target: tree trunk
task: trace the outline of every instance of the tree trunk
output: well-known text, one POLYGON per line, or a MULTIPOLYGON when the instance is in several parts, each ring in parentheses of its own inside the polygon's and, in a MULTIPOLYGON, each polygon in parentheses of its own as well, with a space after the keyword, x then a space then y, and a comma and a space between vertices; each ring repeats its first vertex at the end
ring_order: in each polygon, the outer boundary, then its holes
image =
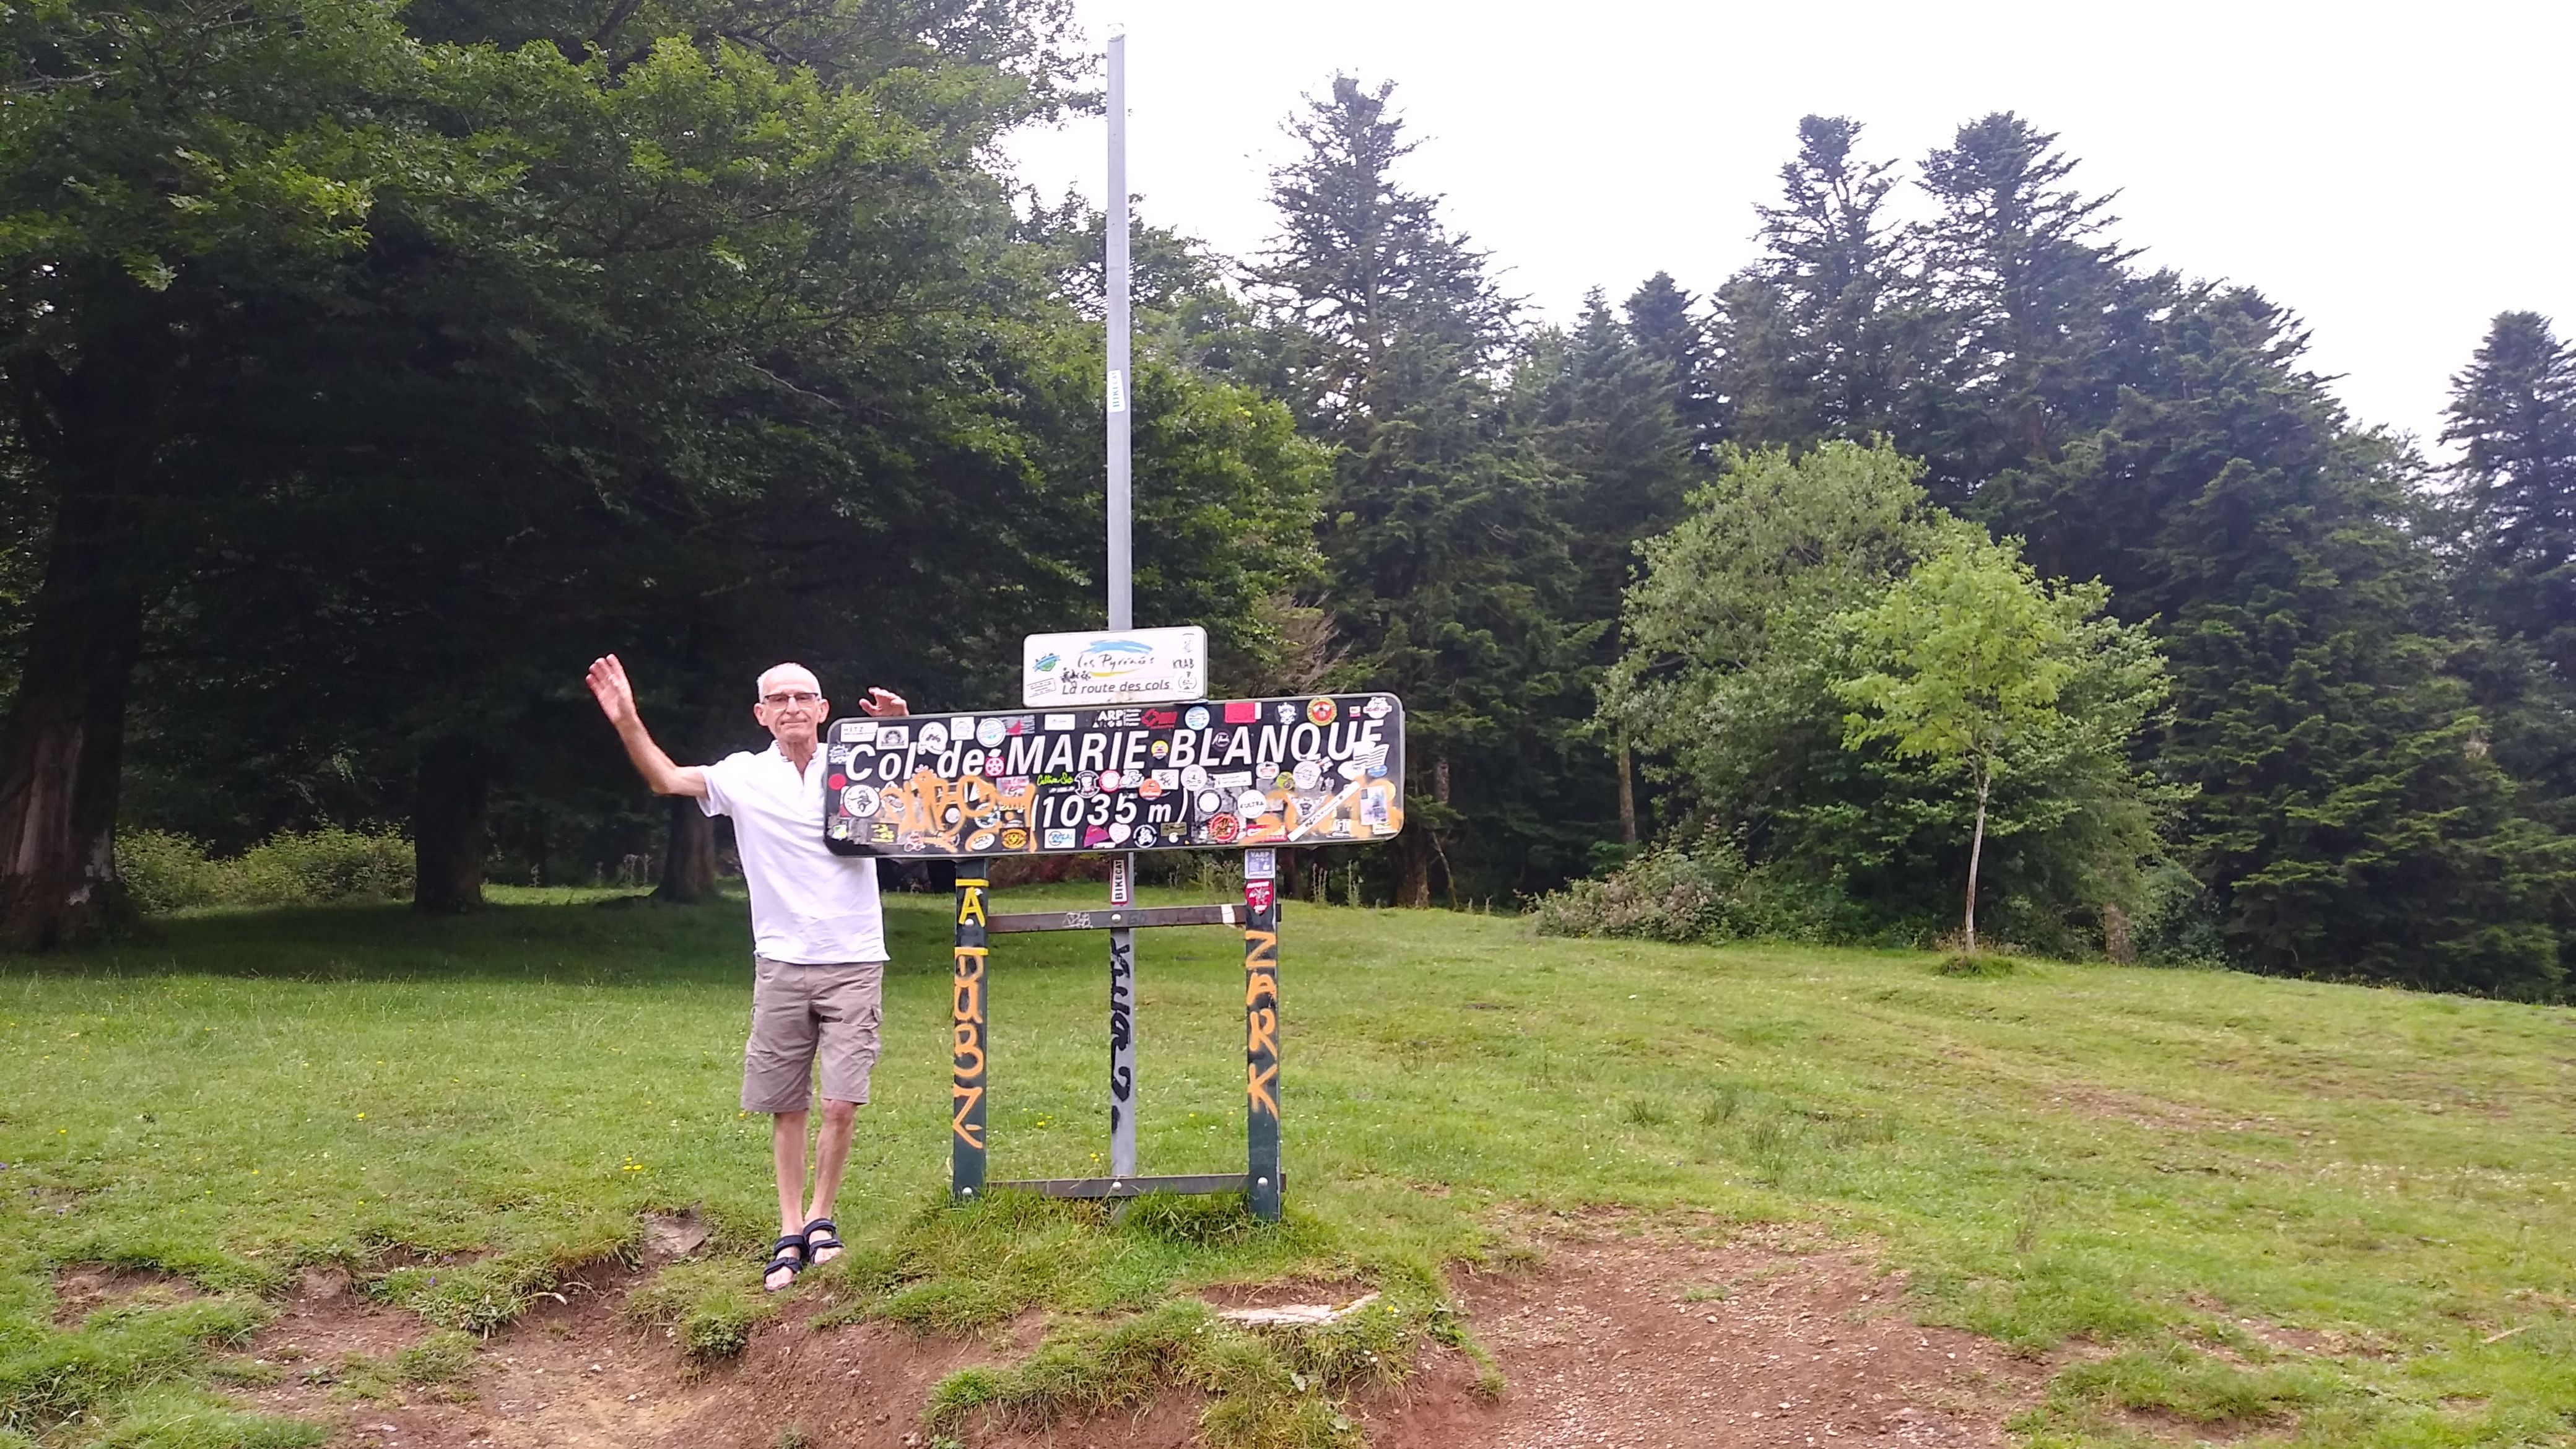
POLYGON ((1396 850, 1397 879, 1394 904, 1405 908, 1428 909, 1431 903, 1431 852, 1427 827, 1409 827, 1399 838, 1396 850))
POLYGON ((1629 744, 1623 734, 1618 751, 1618 805, 1623 844, 1633 852, 1639 840, 1633 784, 1632 757, 1629 744))
POLYGON ((1977 949, 1975 916, 1978 876, 1991 780, 1991 767, 1981 763, 1978 773, 1977 809, 1967 879, 1964 916, 1965 949, 1972 954, 1977 949))
POLYGON ((2132 920, 2122 907, 2115 903, 2106 903, 2101 910, 2106 957, 2116 964, 2132 964, 2136 959, 2132 920))
POLYGON ((87 936, 122 912, 126 903, 113 852, 127 691, 141 635, 141 600, 115 500, 102 495, 68 494, 59 505, 18 691, 0 731, 0 949, 46 950, 87 936))
POLYGON ((487 762, 479 745, 464 736, 448 736, 432 742, 423 752, 418 765, 413 820, 416 863, 414 906, 420 910, 447 913, 471 911, 483 904, 486 822, 487 762))
POLYGON ((714 820, 703 811, 696 800, 686 796, 669 797, 668 834, 661 880, 653 898, 671 904, 698 904, 712 891, 716 875, 714 820))

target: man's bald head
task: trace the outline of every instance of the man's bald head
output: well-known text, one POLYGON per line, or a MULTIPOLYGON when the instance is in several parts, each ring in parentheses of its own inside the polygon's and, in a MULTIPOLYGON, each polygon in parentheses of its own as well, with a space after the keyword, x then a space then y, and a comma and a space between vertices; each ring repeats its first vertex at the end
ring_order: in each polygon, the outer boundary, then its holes
POLYGON ((801 664, 785 662, 773 666, 761 674, 756 684, 756 698, 765 700, 776 689, 802 689, 819 695, 821 691, 818 678, 811 670, 801 664))
POLYGON ((761 673, 754 710, 755 717, 800 764, 814 746, 829 706, 812 671, 797 663, 780 663, 761 673))

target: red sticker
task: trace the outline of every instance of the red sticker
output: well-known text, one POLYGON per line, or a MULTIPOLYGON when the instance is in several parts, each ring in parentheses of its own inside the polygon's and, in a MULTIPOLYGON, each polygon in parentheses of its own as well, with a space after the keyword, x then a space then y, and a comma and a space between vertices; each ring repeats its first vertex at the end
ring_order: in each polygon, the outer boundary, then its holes
POLYGON ((1259 703, 1255 701, 1229 701, 1224 704, 1224 722, 1230 724, 1257 722, 1259 715, 1259 703))
POLYGON ((1148 729, 1169 728, 1177 725, 1179 716, 1177 711, 1168 709, 1149 709, 1143 711, 1140 718, 1141 726, 1148 729))
POLYGON ((1310 700, 1306 706, 1306 714, 1309 721, 1319 726, 1329 724, 1336 718, 1337 710, 1335 702, 1331 699, 1318 697, 1310 700))
POLYGON ((1218 844, 1232 844, 1240 832, 1240 823, 1235 815, 1228 813, 1219 813, 1209 819, 1208 826, 1211 839, 1218 844))
POLYGON ((840 790, 846 786, 846 778, 841 773, 834 773, 829 778, 829 787, 834 790, 840 790))
POLYGON ((1266 878, 1245 881, 1245 897, 1248 908, 1255 913, 1268 911, 1273 906, 1275 899, 1275 882, 1266 878))

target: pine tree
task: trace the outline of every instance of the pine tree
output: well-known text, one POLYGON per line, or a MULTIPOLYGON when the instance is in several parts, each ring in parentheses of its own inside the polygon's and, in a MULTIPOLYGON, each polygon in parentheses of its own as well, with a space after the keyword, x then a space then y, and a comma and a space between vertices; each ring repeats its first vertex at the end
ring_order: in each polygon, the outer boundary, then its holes
POLYGON ((1634 578, 1637 543, 1679 521, 1687 491, 1700 476, 1692 440, 1680 417, 1682 394, 1669 364, 1646 348, 1594 290, 1570 335, 1552 335, 1515 377, 1521 423, 1559 474, 1559 511, 1570 529, 1569 545, 1580 578, 1568 604, 1569 617, 1584 622, 1616 620, 1623 593, 1634 578))
POLYGON ((1630 337, 1647 355, 1661 362, 1669 371, 1675 391, 1674 417, 1689 435, 1697 457, 1706 463, 1724 438, 1724 415, 1718 392, 1708 319, 1697 311, 1697 299, 1665 272, 1658 271, 1632 293, 1622 308, 1630 337))
POLYGON ((2171 302, 2172 278, 2132 276, 2125 265, 2132 255, 2107 239, 2109 196, 2087 196, 2068 184, 2076 163, 2055 149, 2057 137, 2006 111, 1968 124, 1923 163, 1923 183, 1940 208, 1923 233, 1925 281, 1936 314, 1936 354, 1928 361, 1929 409, 1899 439, 1926 456, 1935 497, 1966 508, 1999 531, 2023 536, 2043 574, 2080 579, 2104 575, 2117 545, 2106 545, 2092 510, 2101 500, 2071 490, 2054 467, 2120 405, 2121 389, 2145 367, 2152 347, 2151 320, 2171 302))
POLYGON ((2443 437, 2464 450, 2456 470, 2475 570, 2472 586, 2498 631, 2536 646, 2564 681, 2576 686, 2576 348, 2557 340, 2547 319, 2531 311, 2499 313, 2469 366, 2453 379, 2453 396, 2443 437))
POLYGON ((1862 126, 1848 118, 1809 115, 1799 122, 1799 154, 1781 168, 1783 202, 1759 208, 1766 254, 1757 271, 1786 300, 1786 323, 1797 341, 1789 356, 1789 389, 1803 401, 1805 427, 1812 435, 1858 441, 1892 428, 1910 378, 1904 343, 1913 243, 1884 213, 1885 200, 1896 185, 1893 163, 1864 161, 1853 154, 1862 126))
POLYGON ((1397 690, 1408 706, 1408 828, 1393 853, 1399 904, 1429 905, 1439 875, 1452 896, 1526 888, 1581 867, 1584 855, 1551 796, 1590 709, 1579 642, 1560 615, 1573 577, 1544 459, 1513 434, 1496 378, 1519 344, 1517 307, 1488 276, 1484 254, 1440 223, 1436 198, 1402 188, 1392 172, 1412 148, 1388 103, 1392 85, 1367 88, 1345 75, 1289 125, 1306 153, 1273 174, 1272 195, 1283 229, 1250 278, 1279 336, 1289 398, 1307 432, 1335 450, 1320 532, 1345 685, 1397 690))
MULTIPOLYGON (((1639 545, 1680 521, 1689 489, 1707 473, 1682 418, 1690 393, 1670 362, 1612 313, 1596 288, 1571 336, 1549 331, 1514 377, 1523 426, 1560 476, 1557 509, 1567 524, 1576 577, 1566 618, 1590 633, 1586 688, 1597 688, 1601 672, 1617 655, 1617 622, 1626 592, 1639 575, 1639 545)), ((1598 751, 1577 750, 1570 761, 1564 808, 1578 819, 1589 814, 1585 794, 1614 788, 1623 849, 1641 840, 1631 749, 1623 735, 1613 734, 1610 775, 1598 751)), ((1639 293, 1649 301, 1648 315, 1667 325, 1674 315, 1664 304, 1688 299, 1660 274, 1639 293)), ((1666 329, 1660 339, 1666 346, 1686 340, 1666 329)))
POLYGON ((2156 609, 2177 682, 2175 723, 2163 753, 2164 769, 2199 792, 2188 818, 2188 859, 2216 897, 2222 931, 2243 960, 2266 969, 2379 979, 2519 996, 2552 996, 2561 978, 2554 904, 2573 882, 2563 842, 2536 819, 2495 754, 2456 663, 2467 636, 2429 551, 2392 521, 2410 511, 2404 460, 2383 439, 2351 433, 2319 379, 2295 369, 2299 338, 2294 321, 2249 289, 2202 290, 2166 324, 2156 388, 2134 389, 2106 432, 2092 490, 2165 501, 2156 546, 2143 552, 2135 609, 2156 609))
POLYGON ((1715 370, 1728 410, 1729 437, 1746 444, 1804 445, 1830 437, 1856 441, 1897 430, 1921 384, 1925 315, 1914 265, 1916 238, 1886 214, 1886 202, 1897 183, 1893 163, 1864 160, 1854 152, 1862 127, 1848 118, 1809 115, 1800 121, 1798 153, 1780 168, 1781 201, 1759 209, 1764 255, 1721 288, 1714 330, 1722 358, 1715 370))

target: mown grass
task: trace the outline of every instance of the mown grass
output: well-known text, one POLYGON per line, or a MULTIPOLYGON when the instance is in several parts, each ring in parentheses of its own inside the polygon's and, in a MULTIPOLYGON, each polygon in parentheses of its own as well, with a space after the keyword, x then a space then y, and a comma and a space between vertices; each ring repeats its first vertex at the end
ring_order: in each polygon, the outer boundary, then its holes
MULTIPOLYGON (((1501 1207, 1686 1209, 1870 1235, 1914 1278, 1916 1311, 2039 1353, 2077 1336, 2100 1344, 2015 1426, 2033 1444, 2122 1444, 2153 1423, 2255 1442, 2381 1446, 2563 1444, 2575 1409, 2575 1012, 2222 974, 2019 961, 2008 975, 1945 975, 1933 955, 1532 939, 1510 918, 1289 906, 1282 948, 1289 1223, 1256 1230, 1218 1203, 1109 1214, 1055 1203, 927 1212, 945 1191, 947 1005, 944 902, 896 898, 886 1046, 840 1219, 854 1250, 788 1308, 967 1332, 1035 1306, 1061 1315, 1042 1357, 949 1390, 939 1413, 1071 1413, 1124 1380, 1116 1345, 1189 1315, 1184 1289, 1297 1275, 1401 1288, 1460 1255, 1502 1254, 1501 1207)), ((214 1446, 313 1442, 310 1428, 242 1415, 207 1387, 305 1264, 344 1265, 367 1290, 469 1334, 508 1321, 575 1264, 634 1248, 642 1212, 699 1205, 716 1227, 715 1260, 678 1267, 634 1306, 708 1356, 734 1350, 776 1304, 750 1291, 767 1224, 766 1124, 734 1108, 748 982, 741 906, 673 909, 553 891, 464 920, 417 920, 397 906, 195 915, 78 955, 0 966, 0 1442, 214 1446), (77 1261, 157 1268, 190 1278, 205 1295, 53 1324, 52 1273, 77 1261)), ((1106 984, 1097 937, 1005 937, 993 958, 993 1139, 997 1177, 1097 1171, 1106 984)), ((1196 929, 1150 933, 1140 947, 1141 1149, 1147 1171, 1222 1170, 1241 1160, 1241 953, 1235 935, 1196 929)), ((1250 1407, 1280 1386, 1324 1443, 1347 1391, 1265 1339, 1245 1359, 1175 1354, 1157 1372, 1250 1407)), ((1400 1338, 1441 1331, 1427 1296, 1400 1338)))

